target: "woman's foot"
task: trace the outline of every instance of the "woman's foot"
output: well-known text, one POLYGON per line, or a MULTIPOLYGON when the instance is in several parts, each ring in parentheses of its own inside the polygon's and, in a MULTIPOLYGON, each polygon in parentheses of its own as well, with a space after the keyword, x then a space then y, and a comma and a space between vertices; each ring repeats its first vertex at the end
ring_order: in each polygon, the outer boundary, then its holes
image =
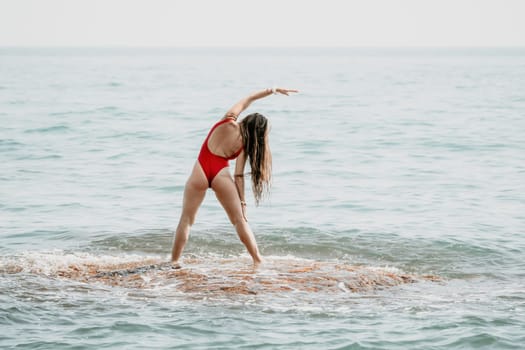
POLYGON ((256 269, 260 267, 260 266, 263 262, 262 258, 260 257, 259 257, 253 260, 253 268, 256 269))

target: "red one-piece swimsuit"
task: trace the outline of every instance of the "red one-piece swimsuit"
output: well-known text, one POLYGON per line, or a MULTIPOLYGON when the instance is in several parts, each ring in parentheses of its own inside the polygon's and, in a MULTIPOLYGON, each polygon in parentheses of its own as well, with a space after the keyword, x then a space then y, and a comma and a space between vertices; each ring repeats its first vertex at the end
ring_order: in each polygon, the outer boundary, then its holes
POLYGON ((213 131, 219 126, 226 123, 232 121, 229 117, 218 122, 213 126, 205 140, 201 148, 198 158, 198 160, 203 170, 208 181, 209 187, 211 187, 211 184, 215 176, 224 168, 230 166, 228 161, 237 158, 243 149, 243 146, 235 153, 229 157, 224 157, 213 154, 210 150, 208 146, 208 141, 213 131))

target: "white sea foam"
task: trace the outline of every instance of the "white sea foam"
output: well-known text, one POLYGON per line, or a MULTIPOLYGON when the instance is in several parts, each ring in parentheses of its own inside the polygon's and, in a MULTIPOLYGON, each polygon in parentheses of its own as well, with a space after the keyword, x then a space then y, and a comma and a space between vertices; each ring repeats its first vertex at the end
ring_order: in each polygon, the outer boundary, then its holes
POLYGON ((153 261, 161 259, 159 257, 129 254, 115 255, 98 255, 87 252, 67 252, 59 249, 50 251, 27 251, 11 256, 5 256, 0 258, 0 272, 8 273, 21 272, 45 275, 50 276, 55 276, 62 271, 73 268, 85 268, 92 265, 101 266, 117 266, 122 264, 153 261))
POLYGON ((182 259, 182 269, 178 270, 165 259, 155 256, 147 256, 132 254, 110 255, 97 255, 90 252, 67 252, 60 250, 28 252, 13 256, 3 257, 0 261, 0 273, 26 273, 56 278, 75 280, 87 283, 101 283, 135 289, 160 289, 164 286, 169 286, 190 295, 198 295, 204 293, 209 296, 231 295, 282 294, 297 292, 330 294, 369 291, 417 281, 420 277, 403 273, 400 269, 369 266, 356 266, 337 261, 321 261, 290 256, 267 256, 263 264, 256 269, 251 268, 251 260, 246 256, 224 258, 213 254, 205 256, 192 255, 182 259))

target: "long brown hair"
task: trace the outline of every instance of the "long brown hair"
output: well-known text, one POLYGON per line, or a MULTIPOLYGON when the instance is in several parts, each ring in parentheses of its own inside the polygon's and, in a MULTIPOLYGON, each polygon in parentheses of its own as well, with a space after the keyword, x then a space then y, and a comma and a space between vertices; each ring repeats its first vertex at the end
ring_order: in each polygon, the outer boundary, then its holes
POLYGON ((244 147, 244 151, 248 158, 251 168, 252 189, 257 206, 265 193, 268 194, 271 184, 272 159, 268 139, 268 130, 269 126, 268 119, 261 114, 257 113, 253 113, 245 117, 240 123, 241 131, 244 147))

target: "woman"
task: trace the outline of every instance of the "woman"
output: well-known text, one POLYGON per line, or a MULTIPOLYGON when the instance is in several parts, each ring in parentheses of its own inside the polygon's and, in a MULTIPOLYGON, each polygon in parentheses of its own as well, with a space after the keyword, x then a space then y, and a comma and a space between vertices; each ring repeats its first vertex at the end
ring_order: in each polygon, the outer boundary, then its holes
POLYGON ((271 155, 268 140, 268 121, 263 115, 256 113, 249 115, 237 123, 238 116, 254 101, 268 96, 272 94, 280 94, 287 95, 298 90, 272 88, 257 92, 241 100, 228 110, 224 117, 213 126, 203 144, 197 161, 185 186, 182 212, 176 232, 172 250, 172 263, 177 265, 189 235, 190 227, 194 223, 196 214, 204 198, 207 189, 212 188, 235 228, 240 239, 246 247, 253 260, 255 266, 259 265, 262 261, 253 233, 247 221, 244 187, 244 170, 247 159, 251 167, 252 188, 257 206, 260 202, 263 192, 268 191, 271 177, 271 155), (235 168, 234 179, 229 175, 228 160, 237 158, 235 168))

